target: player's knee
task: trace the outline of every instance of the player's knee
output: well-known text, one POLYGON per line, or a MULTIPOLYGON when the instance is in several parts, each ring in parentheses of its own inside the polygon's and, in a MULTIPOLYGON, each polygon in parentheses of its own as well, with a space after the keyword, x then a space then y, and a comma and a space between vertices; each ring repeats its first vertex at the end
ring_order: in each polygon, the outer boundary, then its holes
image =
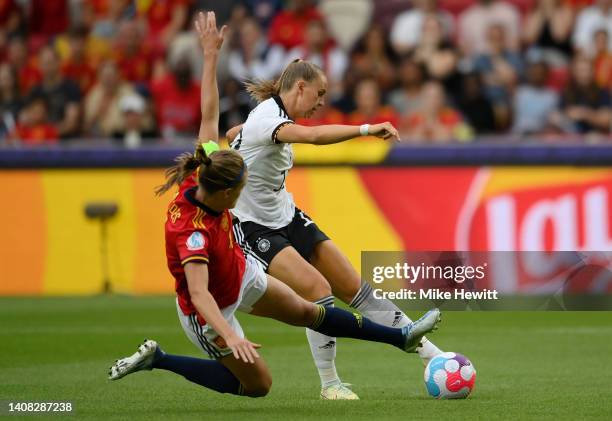
POLYGON ((301 296, 306 299, 313 302, 317 301, 328 296, 332 295, 331 287, 324 278, 312 280, 306 285, 308 285, 301 296))
POLYGON ((348 304, 352 301, 359 291, 361 287, 361 279, 357 277, 358 278, 352 279, 347 279, 342 282, 335 284, 333 289, 333 293, 335 297, 344 302, 348 304))
POLYGON ((245 388, 245 395, 251 397, 263 397, 267 395, 271 389, 272 384, 272 380, 269 374, 263 376, 255 383, 251 385, 247 388, 245 388))

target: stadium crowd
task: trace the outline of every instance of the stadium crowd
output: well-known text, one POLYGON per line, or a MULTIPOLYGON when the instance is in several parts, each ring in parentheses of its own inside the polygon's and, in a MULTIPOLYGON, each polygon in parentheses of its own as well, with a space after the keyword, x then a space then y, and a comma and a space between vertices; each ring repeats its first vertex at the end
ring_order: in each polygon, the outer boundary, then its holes
POLYGON ((200 119, 199 78, 202 60, 191 25, 196 10, 215 10, 220 21, 231 27, 220 65, 221 130, 243 122, 254 105, 242 87, 243 79, 273 79, 292 58, 308 59, 323 68, 329 80, 327 103, 307 124, 358 124, 391 121, 400 131, 404 142, 469 142, 493 136, 547 140, 580 139, 606 139, 612 123, 610 92, 612 85, 612 0, 103 0, 0 0, 0 144, 52 144, 72 139, 82 142, 110 137, 132 148, 147 142, 194 138, 200 119))

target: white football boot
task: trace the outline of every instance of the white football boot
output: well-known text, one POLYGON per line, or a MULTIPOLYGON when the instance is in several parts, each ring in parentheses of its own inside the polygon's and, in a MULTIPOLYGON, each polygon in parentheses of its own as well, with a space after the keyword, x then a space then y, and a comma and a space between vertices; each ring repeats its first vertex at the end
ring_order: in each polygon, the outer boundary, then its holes
POLYGON ((416 352, 417 347, 420 346, 422 337, 426 334, 438 328, 437 325, 441 320, 440 309, 435 308, 430 310, 418 320, 402 328, 405 339, 404 350, 410 353, 416 352))
POLYGON ((351 385, 347 383, 340 383, 325 387, 321 389, 321 399, 326 400, 359 400, 359 397, 349 388, 351 385))
POLYGON ((143 344, 139 346, 137 352, 128 357, 116 360, 109 370, 109 380, 118 380, 129 374, 143 370, 152 370, 152 366, 156 351, 159 347, 156 341, 146 339, 143 344))

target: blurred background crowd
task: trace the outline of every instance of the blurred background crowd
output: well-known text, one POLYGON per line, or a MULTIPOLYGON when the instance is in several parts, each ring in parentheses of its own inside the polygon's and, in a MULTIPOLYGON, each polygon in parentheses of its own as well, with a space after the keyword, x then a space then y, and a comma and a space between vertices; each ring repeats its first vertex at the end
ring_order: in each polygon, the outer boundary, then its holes
POLYGON ((221 131, 243 122, 254 104, 241 86, 244 79, 269 79, 277 76, 288 62, 297 57, 316 62, 328 75, 329 89, 325 107, 304 124, 358 124, 390 121, 400 129, 403 142, 422 143, 468 142, 502 138, 553 141, 576 140, 595 141, 608 139, 612 121, 610 94, 612 86, 612 0, 162 0, 0 0, 0 144, 43 144, 111 139, 132 148, 150 142, 174 142, 180 139, 192 140, 200 124, 199 83, 202 59, 191 24, 195 11, 216 10, 219 23, 231 27, 220 59, 221 131))

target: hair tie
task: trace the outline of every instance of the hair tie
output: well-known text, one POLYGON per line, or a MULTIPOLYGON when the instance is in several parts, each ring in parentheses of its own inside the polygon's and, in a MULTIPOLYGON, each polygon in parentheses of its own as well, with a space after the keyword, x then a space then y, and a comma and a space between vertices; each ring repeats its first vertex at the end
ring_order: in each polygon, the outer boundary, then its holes
POLYGON ((210 156, 212 153, 220 150, 219 145, 215 142, 211 140, 210 140, 206 143, 201 143, 200 146, 203 150, 205 152, 206 156, 210 156))

